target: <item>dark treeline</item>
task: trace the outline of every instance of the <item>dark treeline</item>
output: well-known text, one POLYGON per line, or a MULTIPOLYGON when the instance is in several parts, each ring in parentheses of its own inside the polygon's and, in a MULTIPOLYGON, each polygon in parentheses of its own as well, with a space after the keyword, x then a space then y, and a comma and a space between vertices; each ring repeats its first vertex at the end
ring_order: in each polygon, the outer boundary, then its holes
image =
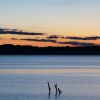
POLYGON ((39 47, 25 46, 21 46, 17 45, 15 46, 10 44, 6 44, 4 45, 0 45, 0 54, 3 55, 100 55, 100 46, 91 46, 87 47, 89 46, 85 47, 39 47))

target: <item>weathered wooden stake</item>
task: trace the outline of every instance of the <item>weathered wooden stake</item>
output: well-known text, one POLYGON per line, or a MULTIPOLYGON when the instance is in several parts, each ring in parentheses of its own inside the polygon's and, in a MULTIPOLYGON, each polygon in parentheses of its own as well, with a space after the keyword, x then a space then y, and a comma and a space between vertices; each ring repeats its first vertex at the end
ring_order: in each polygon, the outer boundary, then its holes
POLYGON ((56 95, 58 91, 57 88, 57 84, 54 84, 55 89, 56 91, 56 95))
POLYGON ((51 90, 49 82, 47 82, 48 86, 49 94, 51 93, 51 90))
POLYGON ((62 92, 58 87, 58 91, 59 95, 63 93, 62 92))

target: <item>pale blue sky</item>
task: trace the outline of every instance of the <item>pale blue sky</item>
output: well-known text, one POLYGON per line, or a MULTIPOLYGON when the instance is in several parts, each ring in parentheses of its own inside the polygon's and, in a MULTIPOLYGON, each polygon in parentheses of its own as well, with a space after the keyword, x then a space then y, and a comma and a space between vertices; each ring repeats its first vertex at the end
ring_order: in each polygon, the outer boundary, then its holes
POLYGON ((61 33, 75 35, 96 35, 94 34, 100 35, 100 0, 0 0, 0 27, 20 28, 21 29, 29 30, 41 32, 54 33, 61 33))

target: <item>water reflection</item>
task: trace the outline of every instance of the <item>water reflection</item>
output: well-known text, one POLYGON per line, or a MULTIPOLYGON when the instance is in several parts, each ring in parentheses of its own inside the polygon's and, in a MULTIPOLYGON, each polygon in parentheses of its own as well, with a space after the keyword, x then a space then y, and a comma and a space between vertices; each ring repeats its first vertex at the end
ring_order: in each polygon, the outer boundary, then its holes
POLYGON ((48 100, 51 100, 51 92, 49 92, 48 95, 48 100))
POLYGON ((56 91, 55 96, 55 100, 57 100, 57 98, 58 96, 56 91))
POLYGON ((40 74, 44 75, 49 74, 56 74, 63 75, 61 74, 65 75, 67 74, 68 75, 72 75, 70 74, 74 75, 78 74, 76 75, 100 75, 100 69, 95 69, 97 68, 93 69, 74 69, 76 68, 72 69, 48 69, 44 68, 46 69, 0 69, 0 75, 3 74, 12 74, 16 75, 17 74, 22 74, 20 75, 24 74, 22 75, 26 74, 30 75, 31 74, 40 74))
POLYGON ((54 95, 49 92, 48 95, 48 100, 60 100, 61 94, 55 93, 54 95))

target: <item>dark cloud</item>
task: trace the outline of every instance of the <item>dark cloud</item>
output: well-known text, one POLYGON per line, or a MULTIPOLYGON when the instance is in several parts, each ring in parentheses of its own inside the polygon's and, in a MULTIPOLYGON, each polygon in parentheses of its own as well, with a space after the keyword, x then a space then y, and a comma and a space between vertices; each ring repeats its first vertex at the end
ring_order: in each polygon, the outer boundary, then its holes
POLYGON ((52 35, 46 38, 53 39, 62 38, 67 39, 80 40, 95 40, 100 39, 100 36, 88 37, 75 37, 71 36, 69 37, 65 37, 54 35, 52 35))
POLYGON ((90 46, 100 46, 100 45, 97 45, 93 43, 91 43, 79 42, 75 41, 71 42, 73 41, 65 42, 57 42, 56 40, 50 39, 36 39, 26 38, 22 39, 10 38, 13 40, 20 40, 31 41, 44 42, 49 42, 61 44, 69 44, 75 46, 85 47, 90 46))
POLYGON ((56 43, 56 40, 43 39, 19 39, 21 40, 32 41, 45 42, 51 42, 56 43))
POLYGON ((100 39, 100 37, 98 36, 94 37, 65 37, 68 39, 81 40, 95 40, 100 39))
POLYGON ((56 39, 60 37, 56 35, 52 35, 46 38, 52 39, 56 39))
POLYGON ((13 38, 10 39, 14 40, 18 40, 19 39, 13 38))
POLYGON ((24 32, 20 30, 14 29, 4 29, 0 28, 0 34, 8 34, 21 35, 44 35, 44 33, 40 33, 28 32, 24 32))
POLYGON ((93 43, 89 43, 79 42, 58 42, 61 44, 71 44, 72 45, 85 47, 88 46, 97 46, 97 45, 93 43))

